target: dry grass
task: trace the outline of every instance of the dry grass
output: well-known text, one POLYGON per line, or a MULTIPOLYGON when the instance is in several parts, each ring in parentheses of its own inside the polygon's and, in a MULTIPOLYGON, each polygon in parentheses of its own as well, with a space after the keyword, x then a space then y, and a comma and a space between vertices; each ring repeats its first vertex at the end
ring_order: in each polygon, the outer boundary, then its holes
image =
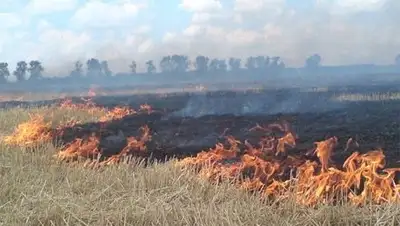
MULTIPOLYGON (((197 178, 193 172, 180 170, 171 162, 164 164, 155 164, 145 168, 141 162, 135 161, 130 164, 108 167, 100 171, 81 168, 80 165, 73 166, 55 162, 52 156, 55 152, 55 148, 49 144, 39 148, 34 153, 0 144, 0 225, 7 225, 199 225, 400 225, 400 209, 398 205, 374 206, 359 208, 347 205, 337 206, 321 206, 315 209, 302 207, 290 202, 278 204, 261 202, 259 197, 238 190, 228 184, 217 186, 197 178)), ((29 118, 27 110, 19 109, 0 111, 0 132, 9 134, 17 124, 29 118)), ((52 111, 56 117, 54 123, 66 120, 73 116, 87 121, 96 120, 96 115, 88 115, 83 112, 72 112, 50 108, 30 109, 29 111, 47 112, 52 111)))

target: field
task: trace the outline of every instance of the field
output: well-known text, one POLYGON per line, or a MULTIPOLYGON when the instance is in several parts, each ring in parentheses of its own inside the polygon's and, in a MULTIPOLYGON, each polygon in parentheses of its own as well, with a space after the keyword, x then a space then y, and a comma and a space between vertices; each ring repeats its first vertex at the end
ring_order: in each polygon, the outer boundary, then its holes
POLYGON ((400 103, 397 89, 385 87, 350 87, 342 89, 284 90, 225 92, 211 92, 203 94, 181 93, 177 94, 93 97, 89 102, 76 97, 69 102, 56 100, 33 103, 2 102, 0 115, 0 135, 2 139, 0 155, 0 221, 2 225, 398 225, 400 221, 400 190, 398 173, 400 142, 400 103), (362 184, 359 188, 354 181, 359 175, 362 184))

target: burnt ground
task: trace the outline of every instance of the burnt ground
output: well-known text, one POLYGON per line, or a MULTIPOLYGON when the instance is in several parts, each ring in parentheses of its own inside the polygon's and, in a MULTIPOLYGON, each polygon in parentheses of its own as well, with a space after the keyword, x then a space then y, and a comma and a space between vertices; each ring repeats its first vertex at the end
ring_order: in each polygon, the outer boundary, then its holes
POLYGON ((298 147, 288 153, 306 153, 314 148, 314 141, 320 141, 333 136, 338 137, 340 144, 335 152, 333 160, 338 163, 342 163, 345 157, 350 155, 351 151, 344 152, 344 146, 349 138, 355 139, 360 145, 359 151, 363 152, 382 147, 389 167, 400 166, 400 101, 358 102, 339 103, 329 99, 335 91, 320 93, 313 92, 309 93, 277 90, 265 93, 243 92, 238 93, 228 92, 219 92, 211 93, 201 96, 193 94, 171 95, 164 97, 156 96, 116 97, 96 98, 97 102, 110 107, 117 105, 129 105, 136 107, 142 103, 148 103, 155 108, 155 113, 128 116, 120 120, 111 121, 103 130, 101 123, 90 123, 67 129, 61 139, 62 143, 67 143, 78 137, 84 137, 94 133, 104 138, 101 147, 105 156, 115 154, 126 144, 122 142, 110 144, 104 141, 107 136, 116 135, 118 131, 122 131, 125 136, 140 136, 140 127, 147 124, 151 131, 152 139, 147 145, 149 152, 154 157, 160 159, 173 156, 178 157, 184 157, 196 154, 202 150, 214 147, 216 143, 225 141, 224 135, 231 135, 242 141, 247 139, 252 144, 256 145, 265 132, 248 131, 257 124, 264 125, 278 122, 287 121, 298 136, 298 147))

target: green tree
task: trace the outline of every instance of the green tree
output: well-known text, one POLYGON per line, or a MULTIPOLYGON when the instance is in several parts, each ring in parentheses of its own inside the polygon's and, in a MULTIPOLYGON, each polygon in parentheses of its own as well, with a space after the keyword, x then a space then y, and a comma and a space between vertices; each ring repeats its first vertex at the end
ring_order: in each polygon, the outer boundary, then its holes
POLYGON ((241 65, 241 59, 237 58, 230 57, 228 62, 231 70, 234 71, 238 71, 240 69, 241 65))
POLYGON ((132 61, 130 65, 129 66, 132 74, 136 74, 137 72, 137 65, 136 61, 132 61))
POLYGON ((83 76, 83 65, 80 61, 76 61, 74 65, 74 69, 75 70, 71 71, 70 76, 73 77, 78 78, 83 76))
POLYGON ((38 79, 42 77, 42 73, 44 70, 44 69, 40 61, 35 60, 31 60, 33 61, 30 61, 28 70, 30 74, 30 80, 34 80, 38 79))
POLYGON ((188 56, 182 55, 175 55, 177 54, 171 56, 172 71, 173 70, 175 72, 186 72, 189 67, 190 62, 188 56))
POLYGON ((227 64, 225 59, 218 59, 216 58, 211 60, 209 66, 208 65, 209 71, 216 72, 223 72, 227 70, 227 64))
POLYGON ((164 56, 161 60, 159 65, 162 72, 186 72, 189 67, 190 63, 188 56, 175 54, 171 56, 164 56))
POLYGON ((0 83, 6 83, 7 81, 7 77, 11 76, 10 75, 10 73, 8 67, 8 63, 4 62, 1 62, 0 65, 0 83))
POLYGON ((163 56, 159 64, 160 71, 164 73, 171 72, 173 71, 173 68, 171 56, 163 56))
POLYGON ((103 75, 108 77, 111 76, 112 76, 112 72, 109 67, 108 62, 109 61, 102 61, 101 64, 102 73, 103 75))
POLYGON ((319 67, 322 59, 320 55, 319 54, 315 54, 311 56, 310 56, 306 59, 305 66, 306 68, 311 69, 315 69, 319 67))
POLYGON ((257 68, 256 58, 252 56, 248 57, 246 60, 245 67, 249 70, 253 70, 257 68))
POLYGON ((25 80, 26 73, 28 68, 27 67, 27 63, 24 61, 19 61, 17 64, 16 70, 13 73, 14 77, 15 75, 18 82, 19 81, 20 82, 25 80))
POLYGON ((269 71, 273 74, 278 75, 282 73, 286 67, 285 63, 283 62, 279 56, 275 56, 270 58, 269 71))
POLYGON ((197 56, 195 60, 195 65, 194 65, 197 72, 202 73, 204 73, 208 71, 208 67, 210 59, 207 57, 203 56, 199 55, 201 56, 197 56))
POLYGON ((156 72, 156 66, 155 68, 153 60, 150 60, 146 62, 147 68, 147 73, 151 74, 156 72))
POLYGON ((102 72, 102 68, 101 64, 99 60, 95 58, 91 58, 86 62, 87 68, 87 75, 88 77, 92 77, 101 76, 102 72))

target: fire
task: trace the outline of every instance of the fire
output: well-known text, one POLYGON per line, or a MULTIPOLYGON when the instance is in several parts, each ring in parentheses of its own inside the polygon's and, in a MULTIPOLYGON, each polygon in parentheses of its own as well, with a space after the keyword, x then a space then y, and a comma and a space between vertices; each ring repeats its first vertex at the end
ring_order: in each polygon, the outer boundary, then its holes
POLYGON ((152 107, 150 105, 146 104, 142 104, 141 106, 140 104, 140 111, 147 112, 149 115, 152 111, 153 113, 152 107))
POLYGON ((78 138, 67 146, 64 150, 59 152, 56 156, 59 160, 75 160, 79 158, 79 157, 88 158, 93 158, 100 154, 99 146, 100 142, 99 138, 93 135, 86 140, 79 138, 78 138))
POLYGON ((128 115, 132 115, 137 113, 135 110, 128 107, 116 107, 106 112, 106 114, 99 119, 100 122, 104 122, 112 120, 120 119, 128 115))
POLYGON ((94 88, 90 88, 88 91, 87 95, 90 97, 95 97, 97 95, 94 88))
POLYGON ((5 137, 3 141, 7 144, 19 146, 24 147, 32 147, 38 144, 45 142, 51 141, 53 137, 51 132, 51 128, 50 123, 45 121, 44 116, 40 115, 30 115, 30 120, 26 122, 19 124, 11 135, 5 137))
POLYGON ((62 102, 60 103, 60 107, 64 109, 71 110, 81 110, 86 111, 91 114, 102 113, 100 114, 104 114, 108 111, 105 108, 98 106, 93 102, 91 98, 87 99, 83 99, 82 97, 82 99, 84 103, 75 103, 70 99, 66 99, 62 102))
POLYGON ((108 157, 101 161, 95 158, 103 154, 103 151, 100 147, 100 137, 93 135, 85 139, 81 138, 77 138, 64 149, 60 150, 55 156, 58 160, 70 162, 81 158, 89 160, 85 164, 86 167, 94 167, 110 165, 118 163, 125 157, 134 155, 143 157, 147 155, 147 150, 146 143, 151 139, 150 130, 148 126, 144 126, 140 129, 142 130, 142 134, 140 138, 132 137, 126 137, 126 146, 117 154, 108 157))
POLYGON ((336 137, 332 137, 328 139, 323 141, 313 143, 317 146, 315 150, 314 154, 316 154, 320 161, 322 170, 324 172, 326 172, 331 161, 331 157, 333 149, 334 149, 338 142, 338 140, 336 137))
MULTIPOLYGON (((260 130, 266 133, 256 145, 252 144, 247 140, 240 141, 231 136, 226 137, 228 145, 217 143, 214 148, 200 152, 194 157, 188 157, 176 162, 179 167, 194 167, 201 178, 217 183, 228 180, 241 189, 248 191, 260 193, 263 198, 278 200, 293 198, 297 203, 308 206, 315 206, 322 203, 333 204, 344 201, 361 206, 369 203, 378 204, 400 202, 400 183, 396 183, 396 173, 400 172, 400 168, 385 168, 385 156, 382 150, 373 150, 363 154, 357 151, 346 158, 342 165, 338 165, 332 160, 332 156, 339 143, 339 138, 333 137, 315 142, 312 152, 307 153, 298 147, 298 138, 287 123, 270 125, 265 127, 258 125, 250 130, 260 130)), ((152 138, 149 127, 145 125, 141 128, 142 134, 138 137, 121 135, 120 150, 107 154, 102 143, 104 137, 103 130, 86 137, 78 138, 68 144, 54 156, 61 161, 74 161, 82 158, 87 160, 86 167, 106 166, 120 163, 126 156, 139 156, 144 157, 149 155, 147 144, 152 138)), ((12 134, 3 140, 7 144, 28 147, 44 142, 48 142, 62 135, 63 129, 74 126, 79 122, 73 120, 66 122, 54 129, 45 120, 43 116, 36 115, 26 122, 19 125, 12 134)), ((129 107, 116 107, 110 110, 96 105, 89 99, 83 104, 75 104, 70 100, 65 100, 60 107, 74 109, 88 109, 93 112, 98 111, 104 113, 100 120, 105 126, 112 120, 120 119, 126 116, 143 112, 152 113, 152 107, 144 103, 137 112, 129 107)), ((359 147, 356 141, 349 139, 345 146, 345 151, 349 150, 350 146, 359 147)), ((110 131, 105 131, 108 136, 110 131)), ((108 127, 100 127, 106 130, 108 127)))
MULTIPOLYGON (((120 119, 128 115, 132 115, 137 113, 138 112, 131 108, 130 107, 124 106, 123 107, 117 106, 111 109, 103 108, 105 107, 98 106, 93 102, 91 98, 87 99, 81 99, 85 102, 83 103, 73 103, 72 99, 67 99, 63 101, 60 105, 60 107, 64 109, 75 110, 81 110, 86 111, 90 114, 98 114, 102 115, 99 119, 100 122, 106 122, 108 121, 120 119)), ((146 111, 151 114, 152 109, 150 105, 145 104, 140 106, 140 111, 146 111)))
POLYGON ((148 126, 147 125, 140 128, 143 132, 142 136, 138 139, 134 137, 128 137, 127 139, 127 143, 126 145, 119 154, 114 155, 109 158, 100 164, 104 165, 109 165, 119 163, 123 158, 134 154, 137 156, 144 156, 147 154, 146 151, 147 150, 146 143, 151 139, 150 130, 148 126))
MULTIPOLYGON (((400 168, 384 169, 385 157, 382 150, 376 150, 363 154, 356 152, 349 156, 341 167, 332 166, 331 155, 339 140, 335 137, 313 143, 317 146, 313 152, 320 161, 307 160, 306 155, 294 156, 289 155, 284 158, 279 158, 278 154, 287 153, 286 146, 295 147, 296 143, 293 133, 286 131, 282 138, 264 138, 259 144, 258 149, 245 140, 245 151, 238 149, 237 145, 241 141, 235 141, 233 137, 228 137, 229 149, 219 142, 212 150, 200 152, 197 156, 186 158, 178 162, 178 166, 185 167, 195 167, 201 177, 218 183, 223 180, 231 181, 239 187, 246 190, 260 192, 264 197, 280 200, 292 197, 300 204, 312 206, 322 203, 333 204, 341 200, 348 201, 356 205, 363 205, 369 202, 377 204, 396 202, 400 202, 400 185, 395 183, 395 173, 400 172, 400 168)), ((257 129, 264 128, 258 125, 257 129)), ((279 128, 286 130, 283 126, 279 128)))
MULTIPOLYGON (((46 122, 43 115, 30 115, 30 119, 26 122, 19 124, 12 134, 3 138, 3 143, 10 145, 16 145, 22 147, 31 147, 40 143, 52 141, 55 138, 62 135, 65 128, 72 127, 81 122, 74 119, 62 123, 54 129, 51 128, 51 122, 46 122)), ((90 99, 84 100, 84 103, 75 103, 70 99, 66 99, 60 104, 60 108, 72 110, 85 110, 91 114, 98 113, 102 115, 99 120, 104 126, 111 122, 109 121, 120 119, 128 115, 137 114, 137 111, 128 107, 116 107, 109 110, 103 107, 98 106, 90 99)), ((140 106, 141 111, 147 111, 149 114, 152 110, 150 105, 145 104, 140 106)), ((52 113, 51 115, 48 117, 52 117, 52 113)))

